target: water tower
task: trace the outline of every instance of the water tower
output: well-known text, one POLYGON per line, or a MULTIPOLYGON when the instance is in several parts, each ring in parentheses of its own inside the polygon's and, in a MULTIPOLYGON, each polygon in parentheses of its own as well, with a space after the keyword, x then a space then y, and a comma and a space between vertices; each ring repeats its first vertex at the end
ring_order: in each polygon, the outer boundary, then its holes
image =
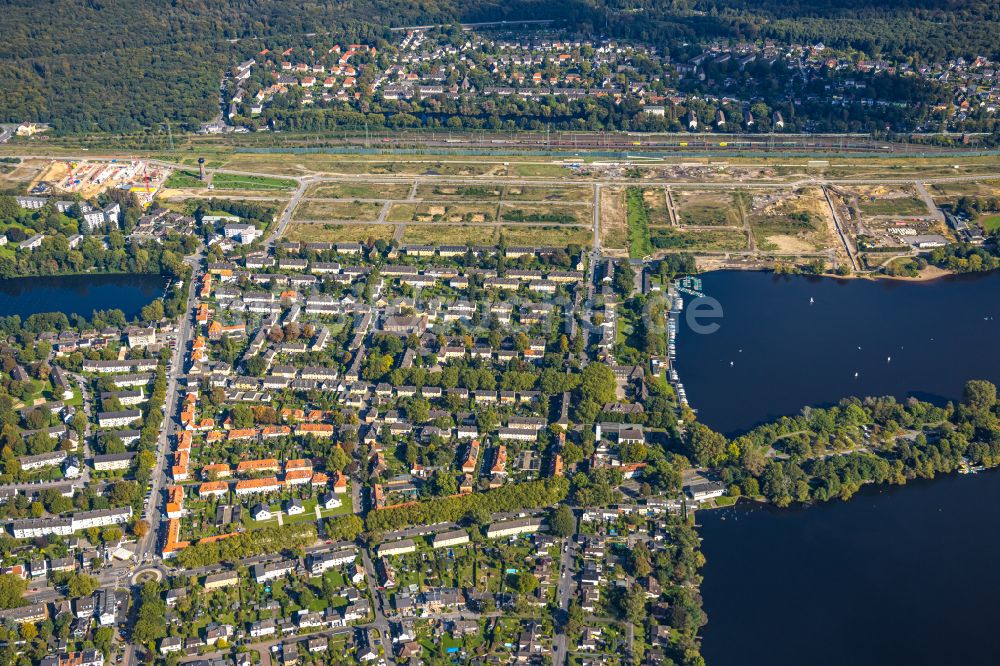
POLYGON ((205 158, 200 156, 198 160, 200 175, 200 180, 204 181, 206 176, 205 171, 205 158))

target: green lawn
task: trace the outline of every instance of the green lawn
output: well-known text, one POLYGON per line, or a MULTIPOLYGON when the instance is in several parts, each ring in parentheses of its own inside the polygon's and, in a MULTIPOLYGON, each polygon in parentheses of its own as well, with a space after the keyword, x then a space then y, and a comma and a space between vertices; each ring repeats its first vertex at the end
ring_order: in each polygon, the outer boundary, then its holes
POLYGON ((982 216, 978 221, 981 225, 986 233, 991 233, 1000 228, 1000 214, 982 216))
POLYGON ((352 500, 352 496, 350 492, 350 486, 348 486, 348 493, 337 495, 342 503, 340 507, 328 510, 323 508, 320 509, 321 516, 325 518, 350 514, 353 513, 352 500))
POLYGON ((244 175, 217 173, 212 178, 212 183, 215 189, 258 190, 285 190, 294 189, 297 183, 293 180, 280 178, 244 175))
POLYGON ((652 253, 652 247, 649 229, 649 212, 641 189, 637 187, 629 187, 626 192, 628 239, 629 255, 633 258, 641 258, 652 253))
POLYGON ((83 403, 82 393, 79 388, 74 386, 73 389, 73 397, 65 402, 68 406, 78 407, 82 407, 83 403))
POLYGON ((736 251, 746 249, 747 245, 746 236, 741 231, 730 229, 689 231, 670 228, 657 228, 652 234, 652 245, 659 249, 698 251, 736 251))
POLYGON ((901 216, 914 215, 927 215, 927 207, 921 199, 912 197, 905 197, 874 199, 860 202, 860 208, 863 214, 868 216, 883 215, 897 215, 901 216))
POLYGON ((204 188, 205 184, 199 179, 196 172, 184 170, 180 170, 172 173, 164 183, 164 187, 169 188, 204 188))

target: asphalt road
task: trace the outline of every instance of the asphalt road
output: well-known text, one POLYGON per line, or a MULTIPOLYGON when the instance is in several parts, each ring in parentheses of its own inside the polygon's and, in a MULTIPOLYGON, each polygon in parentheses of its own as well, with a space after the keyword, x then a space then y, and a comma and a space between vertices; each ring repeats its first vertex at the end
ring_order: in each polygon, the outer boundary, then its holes
MULTIPOLYGON (((579 518, 574 511, 576 522, 574 529, 574 534, 566 538, 563 551, 560 560, 560 577, 558 582, 556 599, 558 608, 564 613, 568 611, 571 598, 576 586, 573 567, 577 544, 575 538, 579 532, 579 518)), ((567 635, 563 624, 557 630, 553 640, 553 665, 558 666, 566 662, 568 655, 567 635)))
MULTIPOLYGON (((181 320, 176 344, 168 373, 168 383, 164 411, 164 420, 157 443, 157 458, 151 477, 151 495, 142 518, 151 526, 145 537, 139 542, 135 559, 135 567, 139 568, 149 559, 157 560, 154 552, 157 542, 162 512, 161 506, 163 490, 167 483, 166 472, 167 453, 169 449, 170 438, 178 428, 177 413, 179 402, 179 389, 177 378, 182 372, 187 349, 193 330, 194 305, 197 299, 196 285, 200 274, 200 269, 203 257, 203 250, 184 260, 194 268, 189 285, 185 312, 181 320)), ((127 666, 131 666, 135 661, 135 645, 130 642, 126 647, 123 663, 127 666)))

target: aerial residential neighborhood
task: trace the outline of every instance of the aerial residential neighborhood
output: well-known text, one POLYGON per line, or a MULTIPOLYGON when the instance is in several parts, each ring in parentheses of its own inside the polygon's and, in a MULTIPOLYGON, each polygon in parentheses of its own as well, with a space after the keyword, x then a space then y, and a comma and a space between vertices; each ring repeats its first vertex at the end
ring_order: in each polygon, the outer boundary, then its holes
MULTIPOLYGON (((22 410, 26 454, 8 468, 7 531, 17 544, 48 543, 5 571, 29 582, 34 612, 4 611, 14 622, 69 622, 73 627, 53 651, 75 660, 214 660, 231 653, 239 660, 336 663, 409 660, 487 654, 515 662, 536 661, 588 638, 588 653, 626 653, 654 662, 677 644, 648 643, 602 625, 625 613, 620 591, 640 585, 628 552, 611 549, 600 563, 588 564, 587 548, 613 525, 625 526, 655 554, 674 530, 689 530, 682 513, 697 504, 672 484, 665 503, 640 486, 647 442, 647 371, 642 365, 617 366, 612 349, 588 344, 587 338, 606 329, 594 324, 637 284, 667 288, 659 273, 613 285, 614 262, 595 263, 585 250, 572 247, 266 242, 254 217, 199 216, 197 227, 209 233, 209 245, 190 258, 169 290, 173 319, 162 309, 144 309, 142 323, 42 333, 54 401, 22 410), (577 490, 618 497, 620 483, 632 494, 609 513, 555 512, 550 507, 568 495, 573 474, 587 469, 599 487, 577 490), (552 607, 593 616, 593 622, 552 622, 552 607), (604 573, 592 580, 581 575, 595 566, 604 573)), ((143 230, 165 214, 152 207, 134 219, 133 243, 176 243, 183 224, 156 240, 143 230)), ((49 210, 49 200, 21 198, 16 203, 26 211, 49 210)), ((679 407, 667 401, 653 418, 673 424, 679 407)), ((12 373, 26 383, 39 381, 17 364, 12 373)))
POLYGON ((0 14, 0 613, 0 666, 261 666, 394 665, 689 666, 997 663, 993 623, 1000 545, 992 526, 1000 452, 1000 353, 996 344, 1000 286, 1000 16, 983 0, 887 3, 777 2, 402 2, 242 0, 156 3, 6 2, 0 14))
MULTIPOLYGON (((701 50, 691 45, 683 58, 671 57, 644 43, 610 39, 567 39, 560 31, 414 29, 398 33, 398 40, 378 48, 371 43, 268 47, 232 67, 224 83, 230 96, 224 123, 206 125, 206 131, 279 128, 291 118, 287 105, 355 110, 374 104, 395 112, 386 122, 402 128, 418 122, 418 117, 428 112, 450 116, 443 128, 479 128, 478 120, 460 111, 467 104, 510 107, 514 117, 524 112, 519 106, 564 104, 603 99, 628 108, 629 128, 648 131, 741 132, 831 131, 839 126, 826 116, 830 109, 864 109, 895 118, 889 109, 906 109, 912 99, 884 99, 885 77, 930 82, 945 91, 931 109, 933 120, 922 120, 908 129, 919 131, 937 128, 933 123, 957 126, 997 116, 1000 100, 996 63, 986 55, 919 64, 882 58, 864 59, 822 44, 783 44, 775 40, 709 43, 701 50), (780 77, 785 86, 781 93, 764 97, 755 82, 765 76, 780 77)), ((543 121, 530 120, 526 128, 544 129, 543 121)))

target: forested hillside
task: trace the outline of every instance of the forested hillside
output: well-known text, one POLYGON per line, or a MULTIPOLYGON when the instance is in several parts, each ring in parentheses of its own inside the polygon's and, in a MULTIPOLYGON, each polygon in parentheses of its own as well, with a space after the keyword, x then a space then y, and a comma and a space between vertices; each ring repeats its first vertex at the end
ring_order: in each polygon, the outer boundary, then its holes
POLYGON ((720 39, 773 39, 780 43, 823 43, 841 48, 854 48, 870 56, 913 56, 924 62, 979 55, 994 56, 1000 52, 996 37, 1000 28, 1000 3, 981 0, 786 0, 606 0, 609 11, 609 30, 615 33, 672 44, 720 39))
POLYGON ((788 2, 773 0, 539 0, 487 3, 477 0, 360 0, 287 2, 275 0, 0 0, 0 122, 32 120, 52 123, 59 132, 95 131, 128 131, 169 121, 192 128, 218 114, 218 84, 225 68, 278 37, 302 37, 310 33, 335 33, 338 40, 378 44, 389 37, 389 27, 425 23, 530 18, 562 18, 570 29, 589 36, 595 31, 645 40, 669 52, 682 54, 712 40, 773 38, 782 41, 807 41, 859 49, 868 55, 905 54, 925 61, 960 55, 996 55, 1000 5, 983 0, 953 0, 944 4, 927 0, 848 0, 803 0, 788 2))

